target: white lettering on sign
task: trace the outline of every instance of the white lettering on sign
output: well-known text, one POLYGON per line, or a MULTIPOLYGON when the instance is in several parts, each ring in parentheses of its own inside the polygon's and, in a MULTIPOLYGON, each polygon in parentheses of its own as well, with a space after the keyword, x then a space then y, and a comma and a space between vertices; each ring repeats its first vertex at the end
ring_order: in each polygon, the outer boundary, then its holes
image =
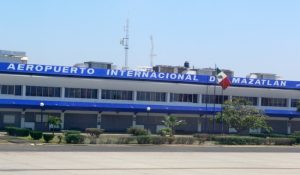
POLYGON ((82 68, 63 66, 59 66, 41 65, 23 64, 19 64, 11 63, 7 66, 6 70, 11 71, 23 71, 41 73, 54 73, 73 74, 87 74, 91 75, 95 73, 95 69, 91 68, 82 68))

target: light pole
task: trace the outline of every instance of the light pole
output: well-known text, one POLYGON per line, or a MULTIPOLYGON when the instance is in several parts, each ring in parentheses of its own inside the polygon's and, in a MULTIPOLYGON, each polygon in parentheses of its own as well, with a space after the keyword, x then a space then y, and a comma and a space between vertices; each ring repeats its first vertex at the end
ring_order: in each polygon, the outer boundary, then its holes
POLYGON ((40 129, 43 129, 43 109, 45 105, 43 102, 40 102, 41 114, 40 113, 41 117, 41 126, 42 128, 40 129))
MULTIPOLYGON (((151 111, 151 107, 148 106, 146 109, 147 111, 147 120, 146 120, 148 124, 149 120, 149 112, 151 111)), ((149 128, 147 128, 147 129, 149 133, 149 128)))

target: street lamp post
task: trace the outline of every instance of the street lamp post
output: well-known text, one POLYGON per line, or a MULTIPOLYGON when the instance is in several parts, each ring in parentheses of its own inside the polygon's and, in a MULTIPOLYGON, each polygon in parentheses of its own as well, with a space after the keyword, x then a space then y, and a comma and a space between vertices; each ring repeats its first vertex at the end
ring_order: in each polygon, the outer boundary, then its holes
POLYGON ((40 102, 41 114, 40 113, 41 117, 41 124, 43 130, 43 109, 45 105, 43 102, 40 102))
MULTIPOLYGON (((149 121, 149 112, 151 111, 151 107, 148 106, 146 109, 147 111, 147 124, 149 121)), ((147 129, 149 133, 149 128, 147 128, 147 129)))

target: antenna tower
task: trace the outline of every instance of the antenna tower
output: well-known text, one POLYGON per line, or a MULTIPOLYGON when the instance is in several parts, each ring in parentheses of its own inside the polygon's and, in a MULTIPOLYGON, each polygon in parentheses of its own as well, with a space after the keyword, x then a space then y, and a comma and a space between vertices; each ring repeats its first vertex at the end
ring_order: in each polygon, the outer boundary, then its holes
POLYGON ((126 24, 124 27, 125 35, 126 36, 122 38, 120 43, 123 47, 124 45, 125 55, 125 65, 124 69, 128 69, 128 56, 129 42, 128 43, 129 39, 129 19, 127 19, 126 24))
POLYGON ((153 38, 151 34, 150 39, 151 43, 150 58, 150 65, 153 69, 154 64, 153 66, 153 58, 158 55, 154 54, 154 47, 153 38))

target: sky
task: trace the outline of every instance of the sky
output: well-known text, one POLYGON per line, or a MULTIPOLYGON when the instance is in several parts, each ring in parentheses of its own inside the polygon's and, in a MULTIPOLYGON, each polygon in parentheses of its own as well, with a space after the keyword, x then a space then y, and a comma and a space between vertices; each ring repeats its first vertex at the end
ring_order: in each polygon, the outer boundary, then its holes
POLYGON ((153 35, 154 49, 154 65, 172 65, 176 66, 183 65, 184 61, 189 61, 191 66, 197 68, 212 67, 216 65, 221 68, 234 70, 236 76, 244 77, 251 72, 274 73, 288 80, 299 80, 300 50, 300 1, 296 0, 25 0, 0 0, 0 50, 6 50, 25 51, 29 58, 29 63, 55 65, 72 65, 86 61, 97 61, 112 62, 120 68, 124 65, 124 48, 120 43, 120 39, 124 37, 124 25, 129 18, 129 56, 128 63, 131 68, 150 65, 150 51, 151 47, 150 36, 153 35))

